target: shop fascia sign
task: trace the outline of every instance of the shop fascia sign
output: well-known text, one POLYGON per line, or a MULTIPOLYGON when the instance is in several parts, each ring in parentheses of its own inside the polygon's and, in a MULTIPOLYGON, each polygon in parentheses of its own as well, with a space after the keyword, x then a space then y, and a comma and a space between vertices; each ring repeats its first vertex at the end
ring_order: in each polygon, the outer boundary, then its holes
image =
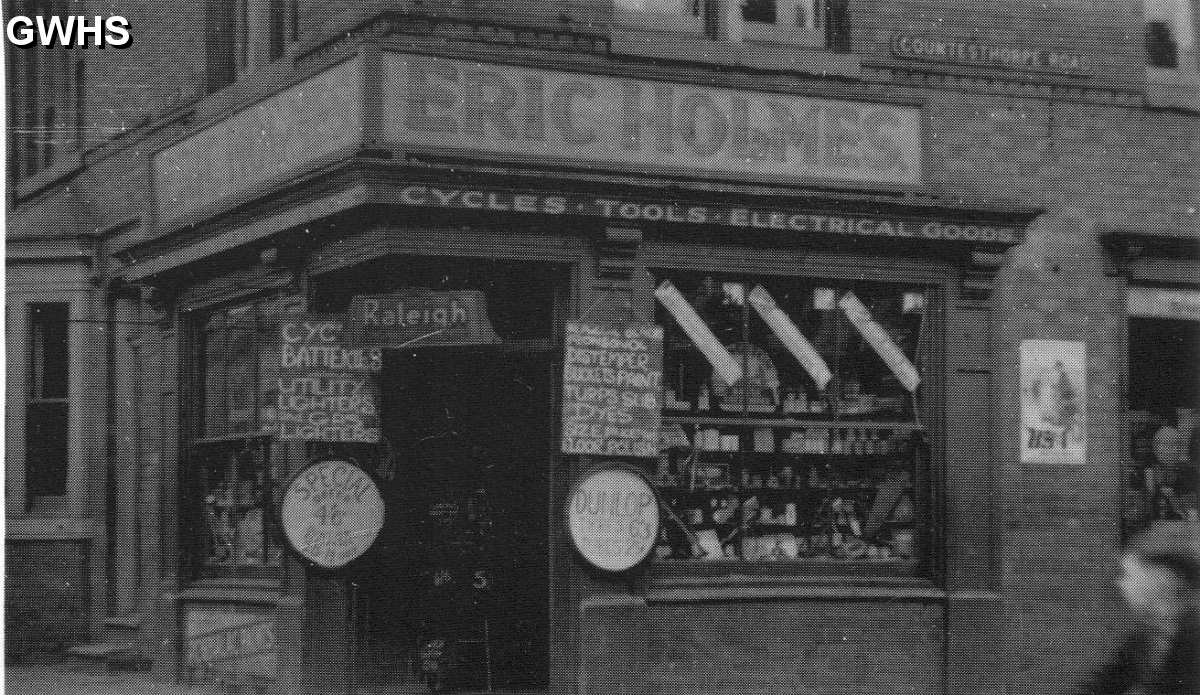
POLYGON ((1141 317, 1200 321, 1200 291, 1176 289, 1133 287, 1128 289, 1127 312, 1130 317, 1141 317))
POLYGON ((890 49, 893 56, 907 60, 1032 72, 1057 73, 1072 75, 1088 75, 1092 73, 1088 59, 1080 54, 1020 46, 980 43, 942 39, 936 37, 899 33, 892 36, 890 49))
POLYGON ((694 204, 667 199, 543 191, 502 187, 467 187, 426 183, 410 183, 403 186, 388 200, 393 203, 415 207, 503 213, 531 213, 554 216, 571 216, 656 224, 710 225, 747 230, 876 238, 1011 245, 1021 242, 1023 233, 1020 227, 961 220, 879 214, 817 212, 782 206, 747 206, 712 204, 694 204))
POLYGON ((913 186, 922 183, 921 110, 912 106, 803 96, 476 62, 389 52, 383 55, 383 140, 411 147, 630 166, 638 171, 665 170, 710 174, 755 175, 777 180, 812 179, 913 186))

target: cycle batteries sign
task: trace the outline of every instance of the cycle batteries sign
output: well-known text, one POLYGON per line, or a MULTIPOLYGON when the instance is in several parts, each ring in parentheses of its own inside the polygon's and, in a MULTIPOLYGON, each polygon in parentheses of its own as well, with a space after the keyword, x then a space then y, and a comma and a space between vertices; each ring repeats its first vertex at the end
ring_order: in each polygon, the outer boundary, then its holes
POLYGON ((577 483, 568 501, 567 524, 574 547, 587 562, 599 569, 611 572, 624 572, 637 566, 649 556, 658 535, 660 520, 657 499, 652 489, 642 476, 631 470, 614 467, 591 472, 577 483))
POLYGON ((360 557, 371 547, 383 525, 384 504, 377 486, 370 476, 349 459, 323 459, 311 463, 295 475, 285 488, 279 510, 280 525, 291 549, 313 564, 326 569, 338 569, 360 557))

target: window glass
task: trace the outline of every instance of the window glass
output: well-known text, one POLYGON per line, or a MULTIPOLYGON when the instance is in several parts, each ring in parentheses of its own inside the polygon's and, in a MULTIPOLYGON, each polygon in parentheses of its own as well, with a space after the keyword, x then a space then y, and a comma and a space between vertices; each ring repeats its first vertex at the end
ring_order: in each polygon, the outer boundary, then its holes
POLYGON ((927 287, 912 285, 706 274, 660 273, 658 321, 664 328, 664 422, 660 454, 654 479, 672 509, 655 553, 662 560, 754 562, 789 560, 817 563, 859 562, 880 565, 913 565, 922 533, 918 523, 924 441, 918 397, 929 350, 924 324, 930 296, 927 287), (688 309, 677 308, 681 298, 704 328, 688 330, 688 309))
POLYGON ((277 367, 273 361, 278 319, 303 305, 293 297, 285 295, 211 312, 199 320, 197 353, 199 401, 196 405, 199 416, 198 439, 190 449, 189 470, 194 479, 189 496, 195 506, 190 510, 202 532, 189 540, 196 549, 201 576, 252 576, 279 565, 282 552, 271 511, 278 502, 277 485, 283 476, 281 454, 272 455, 269 435, 263 430, 265 409, 271 405, 277 367))
POLYGON ((1132 533, 1151 521, 1196 518, 1200 513, 1197 501, 1197 480, 1200 469, 1200 393, 1200 322, 1160 318, 1131 318, 1129 328, 1130 467, 1128 473, 1126 501, 1126 530, 1132 533))
POLYGON ((1144 0, 1145 33, 1147 57, 1150 67, 1187 70, 1194 73, 1200 66, 1197 61, 1193 12, 1193 0, 1144 0))
MULTIPOLYGON (((826 42, 826 20, 827 0, 748 0, 741 5, 740 19, 743 23, 743 35, 746 40, 758 40, 796 42, 812 46, 823 46, 826 42)), ((729 36, 734 36, 738 33, 732 30, 729 36)))
POLYGON ((281 565, 282 549, 272 513, 280 501, 276 483, 281 473, 271 465, 269 438, 262 438, 240 442, 201 447, 194 454, 194 462, 201 473, 198 497, 202 502, 201 573, 206 576, 215 576, 281 565))
POLYGON ((822 15, 825 4, 824 0, 747 0, 742 6, 742 16, 745 21, 778 25, 785 27, 804 29, 815 29, 822 26, 822 15))
POLYGON ((30 305, 31 344, 30 365, 30 392, 26 412, 26 491, 30 497, 66 495, 69 452, 69 361, 70 353, 69 330, 69 305, 64 303, 30 305))
MULTIPOLYGON (((60 155, 77 148, 79 132, 76 127, 82 114, 78 104, 80 86, 76 81, 78 61, 74 58, 75 52, 67 50, 45 50, 34 47, 22 48, 10 44, 8 58, 11 73, 8 104, 10 123, 14 125, 9 131, 9 160, 15 178, 30 176, 52 164, 60 155)), ((63 0, 18 0, 11 5, 11 16, 64 16, 70 14, 68 4, 63 0)))

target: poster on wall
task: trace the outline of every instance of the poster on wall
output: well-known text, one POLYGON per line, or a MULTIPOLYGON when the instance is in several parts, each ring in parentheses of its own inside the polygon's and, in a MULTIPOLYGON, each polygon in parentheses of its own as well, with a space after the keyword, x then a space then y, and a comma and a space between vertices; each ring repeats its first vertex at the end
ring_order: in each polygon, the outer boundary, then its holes
POLYGON ((1083 464, 1086 460, 1087 422, 1086 363, 1085 344, 1079 341, 1029 339, 1022 341, 1020 347, 1020 371, 1022 427, 1021 436, 1021 462, 1035 464, 1083 464))
POLYGON ((631 470, 619 467, 612 467, 594 471, 584 476, 576 485, 568 500, 567 524, 573 544, 583 558, 597 568, 612 572, 622 572, 637 566, 648 557, 658 536, 660 522, 657 499, 653 490, 641 475, 631 470))
POLYGON ((343 459, 321 459, 313 462, 297 473, 286 485, 279 508, 279 521, 285 537, 292 550, 313 564, 326 569, 340 568, 362 555, 371 547, 383 525, 384 505, 378 487, 370 476, 352 461, 343 459))
POLYGON ((377 347, 348 347, 344 340, 344 323, 338 318, 310 314, 280 322, 278 334, 278 373, 272 398, 274 402, 265 412, 265 420, 274 428, 279 440, 377 443, 380 439, 377 388, 372 375, 382 369, 382 351, 377 347))
POLYGON ((656 457, 658 452, 661 407, 663 328, 651 322, 612 323, 572 322, 566 325, 563 367, 563 408, 561 449, 563 454, 634 457, 656 457))

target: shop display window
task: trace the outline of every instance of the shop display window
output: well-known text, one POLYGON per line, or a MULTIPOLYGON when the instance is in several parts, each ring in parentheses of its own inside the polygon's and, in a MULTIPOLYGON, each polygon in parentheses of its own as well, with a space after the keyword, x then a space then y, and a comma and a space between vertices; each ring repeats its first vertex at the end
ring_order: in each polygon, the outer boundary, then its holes
POLYGON ((203 447, 193 456, 201 474, 199 496, 202 501, 202 575, 221 575, 250 571, 256 568, 279 567, 282 556, 282 547, 272 511, 278 504, 279 472, 270 465, 270 439, 264 437, 234 444, 221 444, 203 447))
POLYGON ((1125 531, 1132 534, 1155 520, 1199 519, 1198 490, 1200 472, 1200 365, 1196 362, 1200 351, 1200 321, 1136 317, 1129 320, 1129 426, 1130 444, 1125 497, 1125 531))
POLYGON ((920 553, 926 443, 919 384, 931 351, 925 321, 931 297, 930 289, 919 285, 705 274, 660 273, 657 321, 665 327, 662 449, 652 478, 670 509, 655 551, 658 561, 721 562, 867 563, 879 566, 914 566, 920 553), (679 310, 677 300, 684 300, 706 330, 688 329, 687 308, 679 310))
POLYGON ((262 408, 266 403, 263 386, 271 369, 269 345, 273 339, 273 321, 269 319, 268 310, 257 304, 215 312, 210 315, 200 328, 203 410, 201 437, 208 438, 257 433, 261 426, 260 416, 262 408))
POLYGON ((197 320, 195 358, 198 369, 195 376, 196 426, 188 456, 188 513, 197 533, 188 533, 184 540, 194 548, 199 577, 257 576, 281 565, 282 548, 272 513, 283 477, 281 452, 273 453, 270 432, 265 428, 264 415, 271 403, 276 365, 272 362, 278 318, 301 307, 293 297, 276 297, 212 311, 197 320))

